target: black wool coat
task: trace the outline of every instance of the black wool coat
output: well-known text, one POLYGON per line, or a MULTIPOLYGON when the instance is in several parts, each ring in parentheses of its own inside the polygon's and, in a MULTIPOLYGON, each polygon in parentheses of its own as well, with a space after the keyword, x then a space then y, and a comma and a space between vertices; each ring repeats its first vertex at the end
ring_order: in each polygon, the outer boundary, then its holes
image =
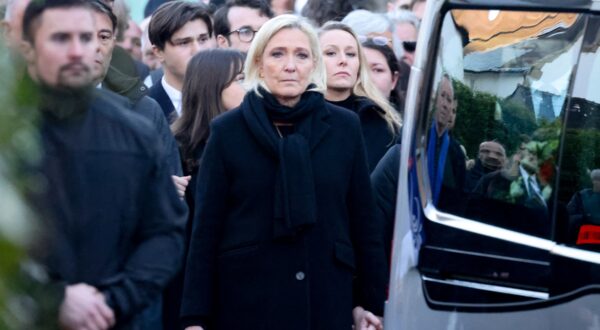
POLYGON ((393 131, 390 129, 386 121, 381 114, 383 111, 378 105, 368 98, 364 97, 352 96, 345 100, 340 102, 331 102, 331 103, 348 109, 358 114, 361 124, 362 133, 364 138, 366 149, 368 163, 370 172, 374 170, 378 163, 385 154, 389 148, 395 144, 399 134, 397 129, 393 131))
POLYGON ((363 140, 357 116, 351 112, 325 102, 325 108, 315 109, 318 119, 311 132, 318 140, 310 155, 313 169, 317 208, 317 221, 292 238, 273 239, 275 174, 278 167, 277 160, 263 149, 247 126, 241 108, 225 113, 213 121, 199 172, 194 225, 187 262, 184 294, 181 313, 184 325, 202 324, 207 329, 286 329, 290 330, 325 329, 350 329, 352 324, 352 307, 358 304, 379 315, 383 312, 386 270, 381 234, 382 224, 376 221, 363 140))

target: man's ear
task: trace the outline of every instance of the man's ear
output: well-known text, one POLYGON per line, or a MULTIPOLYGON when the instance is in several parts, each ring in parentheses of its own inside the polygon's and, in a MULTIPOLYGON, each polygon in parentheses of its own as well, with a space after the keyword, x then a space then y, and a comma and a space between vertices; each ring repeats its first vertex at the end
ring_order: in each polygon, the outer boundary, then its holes
POLYGON ((152 46, 152 50, 155 56, 156 56, 160 63, 163 63, 164 61, 164 54, 163 50, 159 49, 157 46, 153 45, 152 46))
POLYGON ((228 39, 225 36, 221 35, 217 35, 217 39, 216 37, 217 43, 217 47, 220 48, 228 48, 230 47, 230 43, 228 39))
POLYGON ((27 63, 28 64, 32 64, 35 62, 36 54, 35 50, 31 42, 23 40, 24 41, 21 41, 19 45, 18 44, 19 50, 23 56, 23 57, 27 63))

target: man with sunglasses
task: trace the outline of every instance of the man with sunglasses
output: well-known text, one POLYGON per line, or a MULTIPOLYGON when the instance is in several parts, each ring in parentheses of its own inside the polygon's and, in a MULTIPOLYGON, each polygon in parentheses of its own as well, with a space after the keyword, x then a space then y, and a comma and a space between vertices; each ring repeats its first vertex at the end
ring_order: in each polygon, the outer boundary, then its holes
POLYGON ((402 60, 409 65, 412 65, 414 61, 414 55, 416 48, 416 42, 418 34, 419 20, 413 13, 407 10, 397 10, 391 13, 388 13, 388 16, 393 23, 394 27, 394 34, 395 36, 402 46, 400 49, 395 49, 398 59, 402 60))
POLYGON ((255 35, 265 22, 274 16, 272 11, 268 2, 264 0, 229 0, 214 14, 214 28, 217 41, 217 47, 222 48, 233 48, 245 53, 247 52, 255 35))

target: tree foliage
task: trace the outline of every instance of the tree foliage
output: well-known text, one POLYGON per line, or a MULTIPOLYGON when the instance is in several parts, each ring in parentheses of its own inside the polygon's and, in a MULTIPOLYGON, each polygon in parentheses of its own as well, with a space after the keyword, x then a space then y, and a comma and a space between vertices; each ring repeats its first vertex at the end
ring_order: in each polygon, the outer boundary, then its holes
POLYGON ((39 180, 32 171, 25 170, 35 166, 40 154, 37 123, 36 98, 28 79, 23 79, 25 70, 9 53, 0 42, 0 95, 0 197, 0 262, 0 329, 52 329, 56 327, 56 309, 59 297, 50 284, 48 277, 43 268, 30 258, 29 252, 36 241, 35 236, 37 220, 27 197, 39 189, 39 180))

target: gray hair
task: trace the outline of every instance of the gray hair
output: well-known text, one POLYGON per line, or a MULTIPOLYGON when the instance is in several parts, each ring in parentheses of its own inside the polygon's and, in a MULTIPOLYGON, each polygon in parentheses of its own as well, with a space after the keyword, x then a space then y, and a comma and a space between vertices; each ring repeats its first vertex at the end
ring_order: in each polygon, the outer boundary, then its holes
POLYGON ((393 24, 408 23, 413 25, 417 31, 419 30, 420 22, 419 18, 411 11, 401 9, 397 9, 387 14, 388 18, 392 21, 393 24))
POLYGON ((600 169, 595 169, 591 171, 590 176, 592 180, 600 180, 600 169))
POLYGON ((373 33, 393 32, 393 26, 391 22, 384 14, 371 12, 363 9, 359 9, 351 12, 344 17, 341 22, 349 26, 357 35, 367 35, 373 33))
POLYGON ((341 22, 351 27, 354 32, 358 35, 367 35, 373 33, 379 33, 392 32, 392 46, 397 58, 400 59, 403 54, 403 49, 402 44, 394 32, 395 26, 391 19, 383 13, 375 13, 362 9, 351 11, 341 22))

